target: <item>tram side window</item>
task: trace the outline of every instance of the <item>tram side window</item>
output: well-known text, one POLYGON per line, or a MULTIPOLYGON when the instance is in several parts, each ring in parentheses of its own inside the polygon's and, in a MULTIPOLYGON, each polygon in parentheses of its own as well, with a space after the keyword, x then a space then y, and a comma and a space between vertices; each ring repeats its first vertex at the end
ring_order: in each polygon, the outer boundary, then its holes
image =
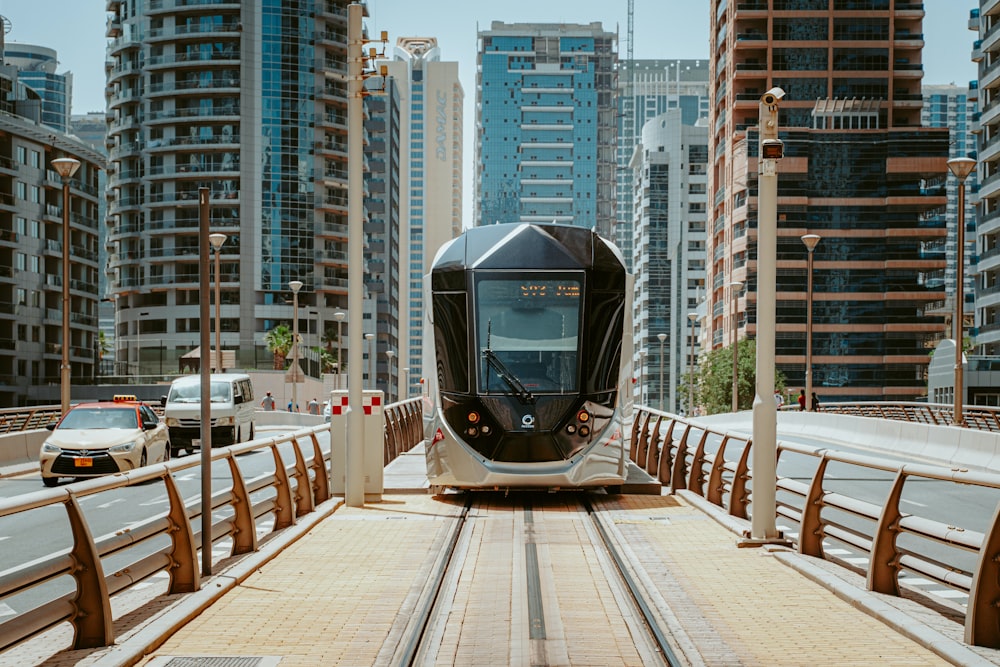
POLYGON ((465 292, 434 294, 433 301, 435 346, 438 381, 441 391, 464 393, 469 393, 469 365, 467 339, 459 333, 469 331, 468 311, 465 292))

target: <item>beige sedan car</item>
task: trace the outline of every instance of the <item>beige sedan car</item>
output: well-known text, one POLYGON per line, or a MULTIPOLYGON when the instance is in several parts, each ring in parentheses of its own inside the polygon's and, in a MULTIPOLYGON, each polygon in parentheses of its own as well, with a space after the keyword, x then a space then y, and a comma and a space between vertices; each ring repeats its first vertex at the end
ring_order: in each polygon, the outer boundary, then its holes
POLYGON ((148 405, 137 401, 116 399, 115 401, 84 403, 72 407, 56 425, 48 427, 53 431, 40 449, 40 471, 45 486, 56 486, 60 477, 92 477, 128 471, 153 463, 170 460, 170 446, 167 428, 148 405))

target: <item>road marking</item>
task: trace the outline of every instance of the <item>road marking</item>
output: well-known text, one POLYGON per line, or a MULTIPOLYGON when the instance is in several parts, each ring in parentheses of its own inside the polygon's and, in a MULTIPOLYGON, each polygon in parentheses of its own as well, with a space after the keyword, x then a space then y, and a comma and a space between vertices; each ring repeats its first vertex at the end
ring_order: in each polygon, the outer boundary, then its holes
POLYGON ((100 509, 106 509, 118 503, 125 502, 125 498, 118 498, 106 503, 96 506, 100 509))
POLYGON ((928 505, 911 500, 905 499, 901 499, 901 502, 907 503, 915 505, 919 507, 928 507, 928 505))
POLYGON ((0 617, 6 616, 17 615, 17 613, 15 610, 5 603, 0 603, 0 617))
POLYGON ((140 504, 140 506, 149 506, 160 505, 169 503, 169 498, 165 495, 164 495, 140 504))

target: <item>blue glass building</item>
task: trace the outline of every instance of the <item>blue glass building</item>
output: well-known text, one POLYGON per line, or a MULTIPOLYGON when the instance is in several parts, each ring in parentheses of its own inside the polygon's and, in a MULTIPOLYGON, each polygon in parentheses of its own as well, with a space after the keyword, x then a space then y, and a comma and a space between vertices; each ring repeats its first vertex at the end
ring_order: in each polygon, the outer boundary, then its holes
POLYGON ((476 225, 510 222, 558 222, 590 227, 612 239, 615 216, 616 76, 617 34, 604 31, 600 24, 506 24, 494 21, 490 30, 479 32, 477 106, 479 116, 476 146, 476 225))

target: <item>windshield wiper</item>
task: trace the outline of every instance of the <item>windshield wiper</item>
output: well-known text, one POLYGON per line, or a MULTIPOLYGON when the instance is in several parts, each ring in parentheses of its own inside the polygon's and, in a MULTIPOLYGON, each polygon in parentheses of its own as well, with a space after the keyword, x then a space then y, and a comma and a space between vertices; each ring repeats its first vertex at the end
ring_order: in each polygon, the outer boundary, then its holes
POLYGON ((532 404, 536 401, 533 395, 504 363, 497 356, 490 347, 491 329, 491 319, 488 324, 487 346, 483 351, 483 356, 486 360, 488 366, 494 370, 497 374, 510 388, 514 396, 523 404, 532 404))

